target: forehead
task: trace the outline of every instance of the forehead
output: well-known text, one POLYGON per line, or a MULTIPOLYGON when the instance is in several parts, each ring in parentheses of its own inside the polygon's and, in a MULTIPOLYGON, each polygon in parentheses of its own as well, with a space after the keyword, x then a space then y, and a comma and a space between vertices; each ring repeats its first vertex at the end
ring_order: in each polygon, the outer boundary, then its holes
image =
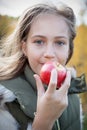
POLYGON ((60 35, 58 34, 62 35, 63 32, 63 35, 68 35, 69 33, 69 28, 65 19, 63 16, 51 14, 41 14, 37 16, 34 20, 31 25, 31 28, 29 33, 35 33, 40 32, 44 34, 46 32, 50 32, 50 34, 54 32, 55 35, 60 35))

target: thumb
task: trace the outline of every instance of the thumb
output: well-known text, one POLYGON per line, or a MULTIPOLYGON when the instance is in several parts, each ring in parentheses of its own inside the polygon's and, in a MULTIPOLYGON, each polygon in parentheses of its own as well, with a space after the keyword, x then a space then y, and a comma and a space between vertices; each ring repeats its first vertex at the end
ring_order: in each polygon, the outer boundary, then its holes
POLYGON ((37 89, 38 97, 40 97, 44 94, 45 90, 41 81, 40 77, 36 74, 34 74, 34 79, 35 77, 37 89))

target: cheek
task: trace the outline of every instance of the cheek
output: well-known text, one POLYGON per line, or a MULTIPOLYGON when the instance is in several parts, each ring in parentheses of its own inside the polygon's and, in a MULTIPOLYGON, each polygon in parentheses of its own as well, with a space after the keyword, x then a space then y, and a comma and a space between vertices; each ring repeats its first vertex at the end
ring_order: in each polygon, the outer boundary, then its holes
POLYGON ((69 53, 67 52, 69 51, 63 51, 65 52, 61 52, 58 56, 58 62, 63 65, 65 65, 68 58, 69 53))
POLYGON ((35 51, 31 49, 28 49, 27 54, 28 61, 30 65, 30 66, 35 65, 37 64, 40 58, 40 54, 38 53, 39 52, 35 50, 35 51))
POLYGON ((37 58, 37 56, 35 52, 34 51, 29 51, 27 54, 29 64, 30 63, 36 60, 37 58))
POLYGON ((36 61, 37 58, 36 58, 34 53, 30 52, 32 53, 28 53, 28 58, 27 56, 29 65, 34 72, 35 72, 35 69, 37 65, 37 61, 36 63, 37 59, 36 61))

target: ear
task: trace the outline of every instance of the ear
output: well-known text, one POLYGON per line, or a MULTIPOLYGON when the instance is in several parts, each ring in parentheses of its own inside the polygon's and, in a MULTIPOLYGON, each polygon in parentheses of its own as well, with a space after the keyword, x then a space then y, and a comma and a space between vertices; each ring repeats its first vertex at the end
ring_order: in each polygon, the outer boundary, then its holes
POLYGON ((26 42, 22 41, 22 51, 26 57, 27 52, 26 54, 27 50, 26 48, 27 48, 26 46, 26 42))

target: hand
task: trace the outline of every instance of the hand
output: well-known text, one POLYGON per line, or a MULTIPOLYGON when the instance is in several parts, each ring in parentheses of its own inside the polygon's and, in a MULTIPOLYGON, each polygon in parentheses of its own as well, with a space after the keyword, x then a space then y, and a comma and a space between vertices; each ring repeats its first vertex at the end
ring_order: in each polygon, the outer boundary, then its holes
MULTIPOLYGON (((67 75, 65 80, 61 87, 59 88, 61 89, 56 90, 57 82, 57 73, 56 69, 54 69, 51 74, 51 77, 49 85, 46 91, 45 93, 45 91, 42 83, 39 76, 36 73, 34 76, 36 80, 37 90, 38 95, 37 106, 37 115, 35 117, 35 122, 39 122, 39 124, 37 123, 35 124, 41 125, 41 129, 43 125, 44 129, 51 128, 48 130, 51 130, 54 123, 57 118, 59 118, 67 106, 68 104, 68 100, 67 96, 69 85, 70 87, 71 76, 70 71, 67 71, 67 75)), ((40 128, 40 126, 37 127, 40 128)))

